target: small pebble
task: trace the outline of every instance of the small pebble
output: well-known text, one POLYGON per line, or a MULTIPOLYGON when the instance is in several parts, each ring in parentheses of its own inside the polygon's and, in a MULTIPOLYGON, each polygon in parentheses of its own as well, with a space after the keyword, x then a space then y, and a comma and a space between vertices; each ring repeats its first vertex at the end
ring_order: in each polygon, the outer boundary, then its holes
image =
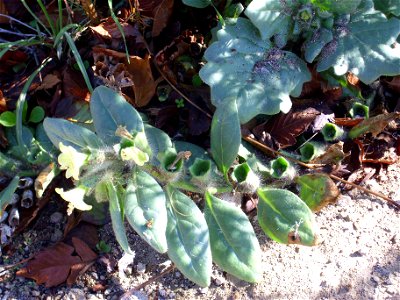
POLYGON ((63 235, 62 231, 58 229, 55 229, 53 234, 52 234, 50 238, 52 242, 56 242, 60 240, 61 240, 61 239, 63 235))
POLYGON ((202 294, 206 294, 208 291, 208 287, 203 287, 205 288, 199 288, 199 293, 202 294))
POLYGON ((175 278, 180 278, 181 277, 181 273, 178 271, 177 270, 174 274, 175 278))
POLYGON ((162 289, 161 288, 158 292, 160 297, 161 297, 165 298, 167 294, 166 290, 162 289))
POLYGON ((221 286, 224 282, 225 280, 222 278, 216 278, 214 281, 216 286, 221 286))
POLYGON ((31 292, 32 296, 37 297, 38 297, 42 294, 38 291, 36 290, 34 290, 31 292))
POLYGON ((63 214, 60 213, 60 212, 57 212, 53 213, 50 217, 50 222, 54 224, 57 224, 61 222, 63 218, 63 214))
POLYGON ((139 274, 144 274, 146 271, 146 265, 142 263, 139 262, 136 266, 136 269, 139 274))

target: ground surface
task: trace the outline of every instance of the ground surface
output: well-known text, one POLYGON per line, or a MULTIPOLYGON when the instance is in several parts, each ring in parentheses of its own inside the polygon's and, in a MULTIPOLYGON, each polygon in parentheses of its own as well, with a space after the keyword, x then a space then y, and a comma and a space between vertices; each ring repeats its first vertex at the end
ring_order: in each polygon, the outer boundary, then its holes
MULTIPOLYGON (((264 235, 259 227, 255 226, 263 252, 262 262, 265 271, 261 284, 251 285, 228 276, 215 267, 210 288, 200 288, 184 278, 181 273, 175 270, 147 285, 142 290, 144 300, 148 294, 149 299, 394 299, 400 299, 400 213, 374 197, 355 191, 351 191, 340 199, 337 204, 326 208, 316 216, 323 242, 318 246, 313 248, 281 245, 271 241, 264 235)), ((15 277, 13 271, 9 271, 2 279, 0 286, 0 299, 120 299, 123 293, 158 274, 168 267, 170 263, 167 258, 154 252, 132 231, 130 237, 132 246, 136 252, 135 262, 120 274, 117 270, 108 271, 104 264, 96 263, 71 287, 61 286, 57 288, 47 289, 23 278, 15 277)), ((11 257, 4 257, 9 262, 18 261, 50 244, 59 237, 63 224, 63 218, 56 224, 48 221, 58 205, 50 202, 47 213, 42 213, 40 218, 30 231, 16 238, 14 242, 20 249, 11 257)), ((394 199, 400 200, 400 165, 396 164, 381 173, 375 178, 368 181, 366 186, 376 191, 382 192, 394 199)), ((120 258, 121 252, 111 234, 111 225, 106 225, 101 231, 101 238, 112 246, 111 257, 120 258)), ((124 299, 136 299, 132 296, 124 299)))

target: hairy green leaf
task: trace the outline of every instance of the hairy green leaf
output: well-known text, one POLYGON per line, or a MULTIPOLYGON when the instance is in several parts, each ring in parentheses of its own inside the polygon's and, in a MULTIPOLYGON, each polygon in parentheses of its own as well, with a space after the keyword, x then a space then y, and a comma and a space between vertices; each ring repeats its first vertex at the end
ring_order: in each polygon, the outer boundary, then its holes
POLYGON ((248 218, 241 209, 236 207, 232 204, 221 200, 215 197, 207 192, 205 196, 206 200, 205 217, 209 227, 211 247, 213 261, 221 267, 225 271, 243 280, 250 282, 256 282, 260 279, 262 274, 261 263, 261 250, 252 226, 248 218))
POLYGON ((259 197, 258 208, 258 222, 265 233, 272 239, 280 243, 291 244, 299 244, 309 246, 314 246, 317 242, 316 227, 313 213, 308 207, 298 196, 287 190, 278 189, 260 188, 257 192, 259 197))
POLYGON ((210 284, 210 280, 212 268, 212 258, 210 246, 208 227, 203 215, 199 209, 191 199, 179 191, 171 187, 167 186, 168 204, 167 203, 168 213, 167 240, 168 246, 168 255, 178 268, 187 278, 201 286, 205 287, 210 284))
POLYGON ((116 239, 123 250, 131 255, 133 253, 129 246, 124 225, 123 212, 124 208, 120 201, 120 196, 115 186, 110 182, 100 182, 99 184, 105 185, 105 189, 107 190, 107 194, 105 195, 108 199, 109 203, 109 207, 112 224, 113 229, 116 239))
POLYGON ((201 70, 199 74, 203 81, 211 86, 211 100, 217 108, 227 102, 235 100, 237 104, 240 122, 245 123, 259 114, 275 114, 280 111, 288 112, 291 107, 291 101, 289 96, 296 96, 300 95, 303 83, 311 78, 310 74, 305 63, 293 53, 274 48, 270 42, 261 39, 255 27, 246 19, 238 18, 236 25, 227 25, 217 32, 218 41, 214 42, 207 50, 204 57, 209 61, 201 70))
POLYGON ((79 151, 86 148, 91 149, 97 149, 102 146, 102 143, 96 135, 95 133, 85 128, 75 124, 63 119, 51 118, 46 118, 43 123, 43 125, 47 135, 55 147, 59 148, 60 141, 66 146, 70 146, 74 148, 79 151))
POLYGON ((163 190, 154 178, 145 172, 137 168, 136 168, 127 184, 125 198, 125 215, 129 223, 139 235, 157 251, 164 254, 167 250, 166 231, 167 221, 166 198, 163 190))
POLYGON ((341 1, 333 0, 311 0, 311 3, 322 10, 327 11, 331 13, 338 14, 349 14, 354 12, 363 0, 339 0, 341 1))
POLYGON ((288 33, 290 27, 292 27, 293 21, 291 16, 300 6, 299 1, 292 1, 270 0, 253 0, 249 5, 245 11, 245 14, 259 30, 263 39, 267 39, 278 33, 282 33, 282 29, 288 33))
POLYGON ((386 14, 392 14, 398 17, 400 16, 400 1, 396 0, 374 0, 374 4, 375 8, 376 9, 386 14))
POLYGON ((7 206, 11 201, 14 193, 18 187, 19 181, 19 176, 15 176, 12 180, 0 193, 0 217, 1 217, 4 211, 7 206))
POLYGON ((370 83, 377 79, 380 75, 395 75, 400 74, 400 52, 398 48, 393 46, 400 33, 400 20, 395 18, 387 19, 385 15, 372 9, 365 12, 356 13, 348 18, 344 15, 337 19, 333 27, 333 40, 324 46, 318 59, 317 72, 323 71, 333 67, 335 74, 342 75, 347 72, 351 72, 356 75, 359 79, 365 83, 370 83))
POLYGON ((112 145, 120 142, 120 138, 114 134, 119 126, 125 127, 127 131, 133 134, 144 130, 143 122, 138 112, 120 95, 114 91, 104 86, 99 86, 93 92, 90 103, 90 109, 92 114, 93 120, 97 135, 102 139, 105 144, 112 145))
POLYGON ((327 205, 335 202, 340 194, 339 190, 331 178, 327 174, 319 173, 312 174, 305 174, 295 179, 300 188, 300 197, 307 205, 312 211, 318 211, 327 205))
POLYGON ((150 161, 153 165, 157 165, 159 162, 157 158, 158 153, 163 152, 164 152, 168 149, 173 147, 171 140, 167 134, 161 130, 155 127, 145 124, 145 133, 149 146, 151 149, 151 153, 152 153, 150 161))
POLYGON ((216 163, 220 170, 225 174, 236 158, 240 145, 241 141, 240 122, 239 124, 238 111, 236 101, 232 100, 218 107, 213 117, 211 128, 211 152, 216 163))
POLYGON ((182 2, 186 5, 191 6, 197 8, 204 8, 212 4, 212 0, 182 0, 182 2))

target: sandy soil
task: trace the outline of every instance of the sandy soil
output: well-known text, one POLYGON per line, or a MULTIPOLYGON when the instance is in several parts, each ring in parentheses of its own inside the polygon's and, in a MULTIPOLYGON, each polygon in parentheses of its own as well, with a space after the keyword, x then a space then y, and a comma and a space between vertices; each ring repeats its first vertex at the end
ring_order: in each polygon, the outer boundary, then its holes
MULTIPOLYGON (((312 248, 292 245, 283 245, 275 243, 265 236, 254 221, 255 227, 263 252, 262 261, 264 269, 263 281, 258 284, 251 285, 225 274, 214 266, 212 285, 208 288, 200 288, 184 278, 180 272, 175 270, 145 286, 137 296, 124 297, 127 299, 213 299, 380 299, 400 299, 400 213, 380 200, 354 190, 342 196, 336 205, 329 206, 319 213, 316 218, 320 228, 320 234, 323 241, 320 245, 312 248)), ((130 232, 129 237, 136 254, 134 262, 122 271, 108 271, 104 264, 96 263, 71 287, 62 286, 50 289, 38 286, 28 279, 13 277, 13 271, 8 272, 0 283, 0 299, 120 299, 125 292, 144 282, 168 268, 170 262, 166 256, 157 254, 138 237, 134 232, 130 232), (100 287, 105 287, 99 291, 94 291, 100 287)), ((31 230, 14 240, 21 245, 21 250, 13 257, 3 257, 9 262, 17 261, 49 244, 63 225, 53 225, 43 231, 31 230)), ((400 200, 400 163, 389 167, 374 179, 367 181, 366 186, 376 191, 382 192, 396 200, 400 200)), ((106 225, 101 231, 101 238, 112 246, 111 256, 117 259, 121 257, 121 252, 110 232, 112 226, 106 225)))

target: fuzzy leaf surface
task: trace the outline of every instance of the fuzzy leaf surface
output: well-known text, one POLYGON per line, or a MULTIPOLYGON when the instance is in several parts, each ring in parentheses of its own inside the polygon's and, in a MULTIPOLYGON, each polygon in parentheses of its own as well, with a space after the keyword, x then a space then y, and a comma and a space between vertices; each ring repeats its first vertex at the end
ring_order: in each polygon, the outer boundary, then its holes
POLYGON ((313 213, 303 201, 295 194, 287 190, 278 189, 260 188, 257 192, 259 197, 258 208, 258 222, 265 233, 272 239, 280 243, 291 244, 299 244, 309 246, 314 246, 317 242, 316 227, 313 213))
POLYGON ((399 15, 400 17, 400 2, 397 0, 374 0, 374 8, 386 14, 392 14, 398 17, 399 15))
POLYGON ((164 192, 155 179, 145 172, 137 168, 134 172, 132 177, 127 184, 125 198, 125 215, 128 221, 135 231, 150 245, 157 251, 164 254, 167 250, 166 232, 167 222, 166 200, 164 192))
POLYGON ((126 231, 124 225, 123 212, 124 208, 120 202, 120 198, 115 186, 110 182, 105 183, 101 182, 98 184, 103 184, 107 192, 105 196, 109 202, 109 207, 112 224, 112 226, 116 239, 121 247, 126 253, 131 254, 133 253, 129 246, 128 240, 126 235, 126 231))
POLYGON ((186 5, 191 6, 197 8, 204 8, 208 6, 212 3, 212 0, 182 0, 182 2, 186 5))
POLYGON ((313 174, 306 174, 301 176, 296 179, 296 181, 300 188, 300 192, 299 196, 307 205, 312 211, 318 211, 327 205, 335 202, 340 194, 340 192, 335 184, 331 178, 327 174, 319 173, 315 173, 313 174))
POLYGON ((211 128, 211 150, 214 160, 221 171, 225 174, 235 159, 237 155, 240 146, 241 140, 240 124, 238 114, 238 109, 236 101, 232 100, 222 104, 217 109, 213 117, 211 128))
POLYGON ((116 136, 115 133, 118 127, 121 126, 125 127, 130 133, 142 132, 144 129, 142 120, 138 112, 120 95, 114 91, 104 86, 99 86, 93 92, 90 103, 90 108, 92 115, 95 128, 97 134, 106 144, 111 145, 118 143, 120 141, 120 137, 116 136))
POLYGON ((199 72, 201 79, 211 87, 211 99, 216 108, 228 101, 236 100, 238 109, 240 122, 245 123, 259 114, 275 114, 280 111, 287 112, 291 109, 291 101, 289 96, 296 96, 300 95, 303 83, 311 78, 310 74, 304 61, 291 52, 281 50, 273 47, 269 41, 263 41, 255 28, 248 19, 238 18, 236 25, 227 25, 217 32, 218 41, 214 42, 206 51, 204 57, 208 62, 199 72))
POLYGON ((187 196, 174 188, 167 186, 168 202, 167 206, 168 212, 167 240, 168 244, 168 255, 178 268, 187 278, 201 286, 205 287, 210 284, 212 267, 212 259, 209 236, 208 226, 204 217, 200 210, 192 200, 187 196))
POLYGON ((297 7, 296 1, 267 0, 253 0, 248 6, 246 10, 245 9, 245 14, 258 29, 263 39, 265 40, 282 31, 282 28, 287 28, 291 27, 292 21, 291 14, 297 7))
POLYGON ((232 204, 221 200, 215 197, 207 192, 205 196, 206 200, 205 217, 209 227, 211 247, 213 261, 221 267, 225 271, 243 280, 250 282, 257 282, 260 278, 262 274, 261 265, 261 250, 253 228, 248 218, 241 209, 236 207, 232 204))
POLYGON ((91 149, 97 149, 101 147, 102 143, 95 133, 86 128, 83 127, 66 120, 57 118, 46 118, 43 123, 44 128, 47 135, 55 147, 59 148, 60 141, 63 145, 72 147, 78 151, 86 148, 91 149))
POLYGON ((387 19, 383 13, 371 9, 366 12, 352 14, 348 23, 344 18, 337 20, 333 30, 333 40, 325 46, 322 50, 318 60, 317 71, 320 72, 333 67, 335 74, 340 75, 350 72, 354 74, 363 82, 367 84, 372 82, 382 75, 388 75, 388 76, 400 74, 400 52, 397 47, 392 47, 400 33, 400 20, 396 18, 387 19))

